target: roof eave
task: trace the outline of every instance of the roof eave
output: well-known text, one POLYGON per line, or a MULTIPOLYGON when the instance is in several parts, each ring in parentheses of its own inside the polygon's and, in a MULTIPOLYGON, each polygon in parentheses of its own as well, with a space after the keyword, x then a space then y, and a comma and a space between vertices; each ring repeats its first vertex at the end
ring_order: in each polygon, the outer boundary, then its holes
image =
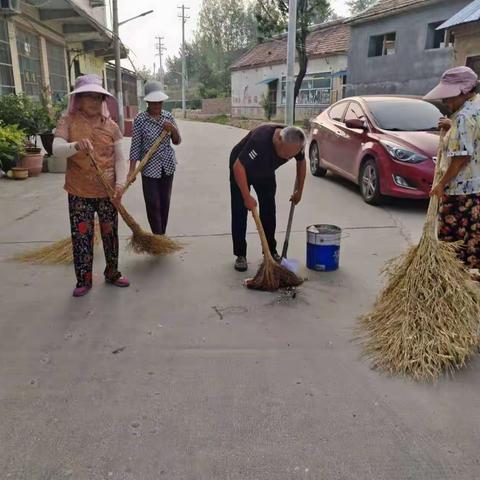
POLYGON ((382 12, 368 15, 360 17, 355 17, 345 20, 344 23, 350 25, 357 25, 370 22, 389 17, 406 12, 417 9, 437 3, 440 0, 425 0, 424 2, 412 5, 397 8, 393 8, 389 10, 382 12))

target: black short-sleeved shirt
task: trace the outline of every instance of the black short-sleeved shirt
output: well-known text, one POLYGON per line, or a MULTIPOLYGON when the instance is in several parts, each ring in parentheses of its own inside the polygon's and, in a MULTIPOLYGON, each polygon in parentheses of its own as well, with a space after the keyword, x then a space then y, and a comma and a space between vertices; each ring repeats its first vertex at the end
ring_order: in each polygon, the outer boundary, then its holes
MULTIPOLYGON (((274 176, 275 170, 287 162, 289 159, 280 158, 275 151, 273 143, 273 137, 276 129, 285 127, 285 125, 273 124, 262 125, 254 129, 235 146, 232 151, 230 157, 230 169, 238 158, 244 167, 249 178, 261 178, 274 176)), ((297 161, 303 161, 305 158, 303 150, 295 157, 297 161)))

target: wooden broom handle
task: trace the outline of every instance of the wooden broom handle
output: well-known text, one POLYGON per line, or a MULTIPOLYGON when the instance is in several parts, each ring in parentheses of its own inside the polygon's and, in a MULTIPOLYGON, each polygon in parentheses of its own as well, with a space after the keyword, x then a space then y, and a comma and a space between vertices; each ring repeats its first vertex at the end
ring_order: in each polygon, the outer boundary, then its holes
MULTIPOLYGON (((108 181, 105 177, 104 172, 100 168, 96 160, 93 152, 89 152, 88 155, 90 158, 92 164, 95 168, 98 176, 100 180, 107 192, 110 201, 114 198, 115 192, 108 181)), ((117 208, 117 209, 121 216, 125 219, 128 214, 125 209, 123 205, 120 203, 117 208)))
MULTIPOLYGON (((437 236, 437 216, 440 202, 438 197, 436 195, 430 198, 430 199, 425 226, 424 230, 437 236)), ((437 161, 435 167, 435 172, 433 182, 433 188, 440 181, 444 172, 442 171, 441 166, 443 155, 444 143, 445 131, 441 130, 440 134, 439 143, 437 154, 437 161)))
POLYGON ((260 219, 256 208, 251 210, 251 211, 256 224, 257 229, 260 237, 263 251, 265 259, 274 262, 274 260, 270 252, 270 248, 264 230, 262 223, 260 219))
POLYGON ((146 154, 136 167, 133 174, 130 178, 125 185, 123 192, 125 193, 126 191, 134 181, 139 173, 143 170, 146 164, 151 158, 158 148, 165 137, 166 137, 168 133, 165 129, 155 141, 147 152, 146 154))

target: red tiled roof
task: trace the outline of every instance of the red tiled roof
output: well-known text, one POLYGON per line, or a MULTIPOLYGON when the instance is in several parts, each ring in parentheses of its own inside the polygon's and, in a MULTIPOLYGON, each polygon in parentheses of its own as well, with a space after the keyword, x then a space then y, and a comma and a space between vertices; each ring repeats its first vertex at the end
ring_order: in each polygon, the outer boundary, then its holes
MULTIPOLYGON (((328 24, 314 28, 307 38, 307 51, 309 58, 333 55, 340 53, 346 53, 349 47, 350 35, 349 27, 345 24, 336 22, 335 24, 328 24)), ((239 70, 286 62, 287 52, 287 38, 285 36, 267 41, 256 46, 231 65, 231 70, 239 70)))
POLYGON ((370 20, 372 17, 383 16, 396 13, 399 10, 408 10, 437 2, 439 0, 379 0, 378 2, 359 14, 348 19, 346 23, 353 23, 370 20))

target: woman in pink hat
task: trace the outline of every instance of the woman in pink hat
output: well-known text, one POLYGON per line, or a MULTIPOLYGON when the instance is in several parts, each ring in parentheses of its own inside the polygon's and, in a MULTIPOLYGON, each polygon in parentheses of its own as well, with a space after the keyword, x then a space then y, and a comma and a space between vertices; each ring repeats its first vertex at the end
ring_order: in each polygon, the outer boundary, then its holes
MULTIPOLYGON (((425 96, 425 100, 442 100, 452 113, 450 121, 440 120, 440 127, 451 127, 445 139, 448 166, 442 178, 432 189, 431 194, 440 197, 439 226, 439 239, 451 242, 463 242, 463 247, 459 253, 461 260, 472 270, 478 270, 480 266, 480 97, 477 93, 478 75, 468 67, 455 67, 444 73, 438 86, 425 96)), ((480 279, 479 274, 473 274, 476 280, 480 279)))
POLYGON ((67 114, 60 119, 56 129, 53 150, 54 155, 67 160, 65 186, 68 196, 74 263, 77 283, 72 296, 79 297, 88 293, 92 285, 94 214, 98 215, 106 262, 104 274, 106 282, 119 287, 129 287, 129 280, 118 271, 118 253, 119 249, 118 230, 118 215, 116 207, 120 201, 128 170, 128 164, 121 148, 122 135, 118 126, 110 116, 117 114, 117 101, 109 92, 102 87, 102 79, 96 75, 85 75, 77 78, 74 91, 70 93, 69 104, 67 114), (115 198, 111 201, 90 160, 89 153, 94 153, 96 160, 115 192, 115 198))

